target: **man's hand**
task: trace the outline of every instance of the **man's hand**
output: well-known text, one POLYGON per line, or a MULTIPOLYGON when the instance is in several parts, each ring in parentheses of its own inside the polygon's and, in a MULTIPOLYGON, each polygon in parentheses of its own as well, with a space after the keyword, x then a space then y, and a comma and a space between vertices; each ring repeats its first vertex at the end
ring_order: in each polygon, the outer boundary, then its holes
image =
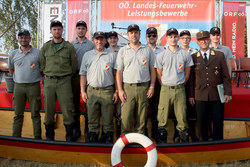
POLYGON ((118 95, 116 91, 113 95, 112 101, 113 99, 113 104, 116 104, 118 101, 118 95))
POLYGON ((151 98, 153 96, 154 92, 154 88, 149 88, 147 92, 147 98, 151 98))
POLYGON ((191 104, 193 107, 195 103, 195 99, 194 98, 190 98, 188 99, 190 104, 191 104))
POLYGON ((126 97, 127 99, 125 92, 123 90, 119 90, 118 94, 119 92, 119 97, 122 103, 125 103, 126 101, 126 97))
POLYGON ((225 103, 227 103, 231 100, 230 96, 226 95, 224 97, 225 103))
POLYGON ((86 92, 83 92, 81 93, 82 97, 84 103, 87 103, 87 96, 86 92))

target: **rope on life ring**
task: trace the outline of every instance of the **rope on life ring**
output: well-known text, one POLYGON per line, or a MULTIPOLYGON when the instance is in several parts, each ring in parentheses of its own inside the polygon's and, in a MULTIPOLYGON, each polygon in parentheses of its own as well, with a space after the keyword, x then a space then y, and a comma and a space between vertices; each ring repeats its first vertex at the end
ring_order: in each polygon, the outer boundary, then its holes
POLYGON ((131 133, 124 135, 123 133, 113 146, 111 154, 111 158, 112 166, 115 167, 123 167, 123 165, 121 161, 121 153, 124 147, 129 144, 132 143, 137 143, 143 146, 145 149, 147 153, 147 157, 148 157, 145 167, 155 167, 157 164, 157 152, 155 143, 152 142, 149 138, 144 135, 137 133, 131 133))

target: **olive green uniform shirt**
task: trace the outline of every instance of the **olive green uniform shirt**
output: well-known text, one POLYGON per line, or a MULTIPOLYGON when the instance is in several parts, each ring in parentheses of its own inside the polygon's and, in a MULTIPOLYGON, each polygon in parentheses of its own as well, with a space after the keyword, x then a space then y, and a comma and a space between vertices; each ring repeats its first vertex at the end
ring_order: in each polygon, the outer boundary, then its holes
POLYGON ((64 76, 72 74, 75 75, 78 67, 77 66, 77 61, 75 49, 72 44, 68 42, 63 40, 63 41, 57 51, 54 44, 55 43, 51 40, 44 44, 41 50, 40 63, 40 70, 47 76, 64 76))

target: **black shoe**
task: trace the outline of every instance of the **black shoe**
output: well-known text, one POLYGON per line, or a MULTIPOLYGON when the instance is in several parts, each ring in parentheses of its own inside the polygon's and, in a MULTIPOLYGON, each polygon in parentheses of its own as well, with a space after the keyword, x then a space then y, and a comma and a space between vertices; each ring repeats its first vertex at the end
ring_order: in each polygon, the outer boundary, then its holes
POLYGON ((174 139, 174 143, 180 143, 180 136, 176 136, 174 139))
POLYGON ((66 141, 69 142, 74 142, 75 140, 73 137, 73 125, 72 124, 70 125, 65 125, 66 133, 66 141))
POLYGON ((180 137, 179 133, 177 129, 175 129, 175 131, 173 139, 174 143, 180 143, 180 137))
POLYGON ((158 143, 167 143, 167 131, 164 129, 159 129, 158 134, 158 143))
POLYGON ((105 143, 113 143, 113 141, 114 133, 112 132, 107 132, 106 136, 106 140, 105 143))
POLYGON ((80 123, 81 122, 76 122, 78 123, 75 123, 73 130, 73 141, 75 141, 81 136, 80 123))
POLYGON ((188 129, 186 129, 182 131, 179 131, 180 139, 181 144, 183 142, 189 142, 189 138, 188 129))
POLYGON ((46 133, 46 140, 50 141, 54 141, 55 132, 54 131, 54 123, 50 124, 46 124, 48 125, 45 124, 46 133))
POLYGON ((94 132, 89 132, 88 134, 89 142, 92 143, 97 143, 98 141, 98 135, 94 132))

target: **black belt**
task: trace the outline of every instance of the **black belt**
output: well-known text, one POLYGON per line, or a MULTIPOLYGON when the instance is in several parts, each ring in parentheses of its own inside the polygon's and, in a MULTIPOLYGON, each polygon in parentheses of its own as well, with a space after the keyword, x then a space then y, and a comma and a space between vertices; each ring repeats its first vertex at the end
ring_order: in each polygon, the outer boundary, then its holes
POLYGON ((93 87, 89 85, 89 86, 91 89, 100 90, 108 89, 114 86, 115 85, 111 85, 106 87, 93 87))
POLYGON ((129 83, 130 86, 136 85, 137 86, 145 86, 145 85, 149 83, 147 82, 143 82, 141 83, 129 83))
POLYGON ((69 75, 59 76, 47 76, 46 74, 46 78, 53 79, 60 79, 64 78, 68 76, 71 76, 71 74, 67 74, 69 75))
POLYGON ((167 87, 173 89, 183 88, 184 86, 184 84, 179 84, 181 85, 170 86, 166 85, 162 85, 167 87))

